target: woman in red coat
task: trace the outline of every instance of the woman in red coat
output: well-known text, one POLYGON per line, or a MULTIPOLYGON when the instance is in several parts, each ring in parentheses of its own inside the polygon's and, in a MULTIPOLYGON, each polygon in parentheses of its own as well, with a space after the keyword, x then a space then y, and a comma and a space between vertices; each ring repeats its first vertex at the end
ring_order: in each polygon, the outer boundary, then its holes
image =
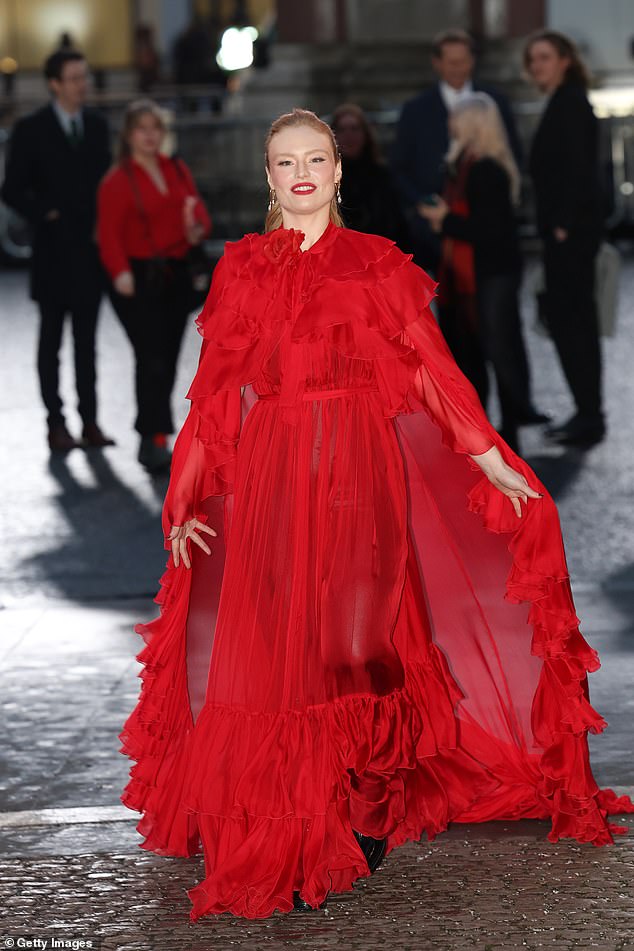
POLYGON ((186 257, 191 247, 200 243, 210 230, 210 220, 188 168, 182 160, 169 158, 159 153, 167 130, 161 109, 150 100, 139 100, 128 105, 121 133, 119 162, 102 181, 98 195, 98 241, 102 260, 110 279, 110 300, 129 337, 135 352, 137 413, 135 427, 141 436, 139 460, 151 473, 167 471, 171 458, 166 438, 173 430, 170 400, 179 352, 187 319, 193 307, 191 277, 186 257))
POLYGON ((199 367, 189 392, 192 408, 177 441, 163 520, 170 560, 163 581, 160 618, 138 629, 146 639, 142 695, 122 734, 124 752, 137 760, 123 802, 143 813, 144 848, 166 855, 205 853, 206 879, 190 891, 193 918, 227 911, 252 918, 322 905, 328 892, 347 891, 397 845, 445 830, 449 822, 550 817, 553 842, 564 835, 601 845, 613 840, 607 812, 634 809, 629 800, 597 788, 589 765, 586 732, 605 726, 588 701, 586 675, 599 661, 578 632, 555 505, 526 464, 509 449, 487 421, 473 389, 457 368, 429 310, 435 284, 389 240, 341 228, 336 198, 341 168, 330 129, 310 112, 296 110, 273 123, 265 148, 271 199, 266 231, 227 245, 199 323, 203 341, 199 367))

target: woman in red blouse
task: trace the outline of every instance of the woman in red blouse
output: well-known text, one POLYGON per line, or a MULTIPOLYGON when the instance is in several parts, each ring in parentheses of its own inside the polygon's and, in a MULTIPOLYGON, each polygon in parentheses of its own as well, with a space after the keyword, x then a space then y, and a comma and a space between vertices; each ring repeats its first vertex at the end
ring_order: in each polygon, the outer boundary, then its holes
POLYGON ((110 295, 113 306, 132 343, 136 359, 136 390, 138 410, 135 427, 141 436, 139 460, 148 470, 155 473, 168 470, 171 458, 165 437, 174 430, 170 402, 178 355, 191 303, 191 278, 186 259, 190 247, 200 243, 210 230, 210 219, 187 166, 179 159, 168 158, 159 153, 167 129, 159 106, 149 100, 140 100, 130 104, 125 115, 121 136, 119 162, 101 182, 98 197, 98 241, 102 260, 111 281, 110 295))

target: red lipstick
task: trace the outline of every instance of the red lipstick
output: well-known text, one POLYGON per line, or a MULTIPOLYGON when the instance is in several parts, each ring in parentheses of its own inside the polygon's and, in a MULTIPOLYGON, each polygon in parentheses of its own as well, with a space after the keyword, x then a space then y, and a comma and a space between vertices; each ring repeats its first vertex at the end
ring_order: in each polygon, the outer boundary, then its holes
POLYGON ((291 191, 295 194, 304 194, 306 195, 311 194, 315 191, 317 186, 313 183, 309 182, 300 182, 291 187, 291 191))

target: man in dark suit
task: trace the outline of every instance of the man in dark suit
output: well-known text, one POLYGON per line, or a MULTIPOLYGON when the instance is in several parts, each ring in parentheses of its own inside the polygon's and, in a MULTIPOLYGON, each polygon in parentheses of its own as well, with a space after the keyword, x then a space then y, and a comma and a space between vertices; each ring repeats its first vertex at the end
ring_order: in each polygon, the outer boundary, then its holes
POLYGON ((74 343, 75 373, 79 412, 83 423, 83 444, 98 447, 114 444, 97 425, 95 374, 95 333, 104 280, 94 236, 97 186, 111 163, 107 122, 98 112, 84 107, 88 86, 88 67, 82 53, 60 49, 48 58, 43 69, 53 98, 50 104, 17 121, 10 140, 2 199, 29 221, 33 234, 33 251, 31 263, 31 296, 38 303, 41 317, 38 353, 38 368, 42 397, 48 413, 48 439, 51 450, 65 452, 80 445, 67 430, 59 390, 59 353, 66 314, 71 314, 74 343))
POLYGON ((398 124, 392 159, 396 182, 410 222, 417 263, 434 271, 439 260, 440 242, 420 213, 421 207, 433 195, 441 192, 444 178, 444 159, 449 146, 448 117, 454 105, 474 91, 484 91, 494 99, 500 110, 516 161, 521 164, 521 147, 508 101, 501 93, 472 80, 475 63, 473 41, 467 32, 455 29, 439 34, 434 41, 432 63, 439 79, 431 88, 405 103, 398 124))

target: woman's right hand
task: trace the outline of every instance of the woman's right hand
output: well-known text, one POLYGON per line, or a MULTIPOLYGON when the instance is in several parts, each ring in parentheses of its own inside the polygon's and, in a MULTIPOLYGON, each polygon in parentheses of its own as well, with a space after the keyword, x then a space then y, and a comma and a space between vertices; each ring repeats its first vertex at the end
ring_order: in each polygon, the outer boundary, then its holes
POLYGON ((417 210, 419 215, 427 220, 432 230, 438 233, 442 230, 442 226, 444 219, 449 211, 449 205, 439 196, 434 196, 435 200, 435 204, 429 204, 421 201, 417 206, 417 210))
POLYGON ((202 531, 216 538, 217 533, 210 527, 194 518, 186 522, 181 526, 173 526, 168 537, 171 542, 173 560, 175 567, 179 567, 181 559, 187 569, 191 568, 191 562, 187 542, 188 538, 197 545, 207 554, 211 554, 211 550, 198 533, 202 531))
POLYGON ((200 243, 204 235, 204 227, 196 219, 196 209, 199 199, 194 196, 186 196, 183 207, 183 223, 186 239, 190 245, 196 245, 200 243))
POLYGON ((524 475, 514 469, 505 462, 497 446, 493 446, 484 453, 469 456, 481 469, 494 487, 508 497, 518 518, 522 518, 521 500, 528 505, 528 499, 539 499, 543 497, 540 493, 530 487, 524 475))
POLYGON ((113 282, 115 290, 122 296, 129 297, 133 296, 135 292, 135 285, 133 273, 129 271, 123 271, 115 278, 113 282))

